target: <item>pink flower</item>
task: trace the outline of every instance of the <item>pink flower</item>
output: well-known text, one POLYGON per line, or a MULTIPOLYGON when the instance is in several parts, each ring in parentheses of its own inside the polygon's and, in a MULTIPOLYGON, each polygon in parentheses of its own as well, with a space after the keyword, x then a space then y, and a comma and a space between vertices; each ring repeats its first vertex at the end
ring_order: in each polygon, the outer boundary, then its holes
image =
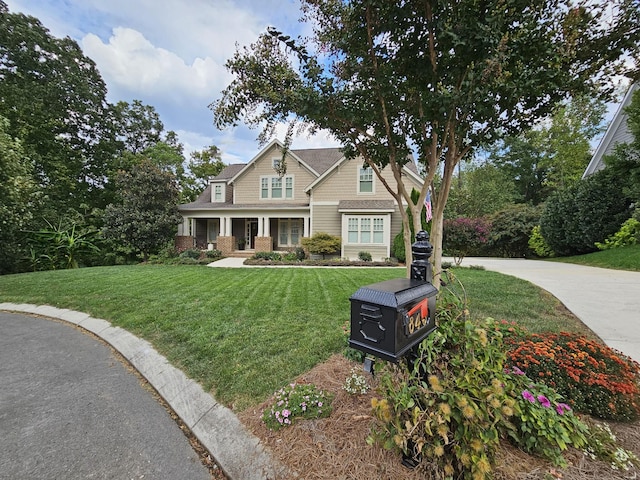
POLYGON ((518 375, 524 375, 525 373, 520 369, 516 366, 512 367, 511 373, 518 375))
POLYGON ((556 411, 561 415, 563 415, 565 411, 571 411, 571 407, 565 403, 559 403, 556 407, 556 411))
POLYGON ((286 418, 289 417, 291 413, 290 410, 284 409, 282 412, 282 416, 286 418))
POLYGON ((551 404, 549 400, 546 396, 542 395, 538 395, 537 398, 537 400, 541 403, 543 407, 548 408, 552 405, 551 404))
POLYGON ((323 405, 323 403, 322 402, 318 402, 318 407, 322 407, 323 405))
POLYGON ((532 403, 535 403, 535 398, 528 390, 524 390, 522 393, 522 397, 532 403))

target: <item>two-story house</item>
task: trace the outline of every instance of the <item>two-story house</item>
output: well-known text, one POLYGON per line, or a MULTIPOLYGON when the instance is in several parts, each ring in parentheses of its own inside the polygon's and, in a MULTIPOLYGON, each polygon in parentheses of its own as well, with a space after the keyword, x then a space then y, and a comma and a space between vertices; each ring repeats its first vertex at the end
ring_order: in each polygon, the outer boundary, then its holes
MULTIPOLYGON (((282 144, 275 139, 247 163, 229 165, 217 176, 211 179, 207 188, 194 202, 178 206, 184 222, 179 226, 177 245, 183 248, 206 248, 209 243, 227 255, 237 250, 261 251, 288 250, 301 245, 301 239, 323 231, 342 238, 340 257, 356 259, 360 251, 368 251, 376 261, 390 257, 393 238, 402 230, 401 214, 395 201, 371 169, 363 164, 362 160, 347 160, 338 148, 289 150, 286 157, 286 174, 280 177, 275 170, 282 158, 282 144)), ((409 162, 404 171, 404 181, 409 191, 413 188, 420 189, 423 183, 413 162, 409 162)), ((393 188, 396 184, 391 171, 385 168, 385 178, 393 188)))

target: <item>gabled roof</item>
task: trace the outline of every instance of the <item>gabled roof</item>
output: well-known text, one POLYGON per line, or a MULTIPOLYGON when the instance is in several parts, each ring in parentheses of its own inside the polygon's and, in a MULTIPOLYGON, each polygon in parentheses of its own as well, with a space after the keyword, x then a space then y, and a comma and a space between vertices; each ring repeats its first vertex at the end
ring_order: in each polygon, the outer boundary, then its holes
POLYGON ((624 110, 632 101, 633 93, 640 87, 640 83, 634 83, 629 88, 623 100, 617 110, 598 146, 585 171, 582 176, 583 179, 601 169, 604 168, 603 157, 611 153, 616 144, 621 142, 625 143, 626 139, 630 136, 627 126, 627 116, 624 110))
POLYGON ((217 182, 226 181, 232 178, 244 168, 247 164, 230 164, 225 167, 218 175, 210 179, 210 182, 217 182))

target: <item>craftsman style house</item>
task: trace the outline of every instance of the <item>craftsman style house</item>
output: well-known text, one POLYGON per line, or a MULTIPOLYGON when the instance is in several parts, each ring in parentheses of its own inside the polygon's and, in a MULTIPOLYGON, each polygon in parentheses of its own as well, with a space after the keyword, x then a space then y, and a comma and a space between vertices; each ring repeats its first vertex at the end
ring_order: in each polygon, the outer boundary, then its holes
MULTIPOLYGON (((286 155, 286 174, 280 178, 275 169, 282 158, 282 144, 275 139, 246 164, 229 165, 217 176, 211 179, 207 188, 194 202, 178 206, 184 222, 179 226, 177 241, 178 248, 206 248, 210 245, 228 255, 238 250, 259 251, 289 250, 301 245, 301 239, 322 231, 342 238, 341 257, 355 259, 361 251, 369 252, 375 261, 390 257, 393 238, 401 231, 401 214, 393 198, 371 169, 358 160, 347 160, 338 148, 291 150, 286 155)), ((418 174, 414 163, 410 162, 405 168, 403 177, 408 190, 421 188, 423 180, 418 174)), ((385 178, 393 189, 396 184, 391 171, 385 168, 385 178)))

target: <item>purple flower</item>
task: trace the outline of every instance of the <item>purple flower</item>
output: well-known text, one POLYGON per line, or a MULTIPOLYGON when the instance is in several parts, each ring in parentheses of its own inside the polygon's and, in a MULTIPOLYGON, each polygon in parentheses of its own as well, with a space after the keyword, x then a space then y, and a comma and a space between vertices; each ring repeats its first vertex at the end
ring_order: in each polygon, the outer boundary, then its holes
POLYGON ((285 409, 282 412, 282 416, 286 418, 290 416, 289 415, 292 413, 289 410, 285 409))
POLYGON ((522 397, 532 403, 535 403, 535 398, 532 393, 527 390, 524 390, 522 393, 522 397))
POLYGON ((520 375, 525 375, 525 373, 520 369, 516 366, 514 366, 511 371, 513 374, 520 375))
POLYGON ((559 403, 556 407, 556 411, 561 415, 563 415, 565 411, 571 411, 571 407, 565 403, 559 403))
POLYGON ((537 398, 537 400, 541 403, 543 407, 548 408, 552 405, 551 404, 549 400, 546 396, 542 395, 538 395, 537 398))

